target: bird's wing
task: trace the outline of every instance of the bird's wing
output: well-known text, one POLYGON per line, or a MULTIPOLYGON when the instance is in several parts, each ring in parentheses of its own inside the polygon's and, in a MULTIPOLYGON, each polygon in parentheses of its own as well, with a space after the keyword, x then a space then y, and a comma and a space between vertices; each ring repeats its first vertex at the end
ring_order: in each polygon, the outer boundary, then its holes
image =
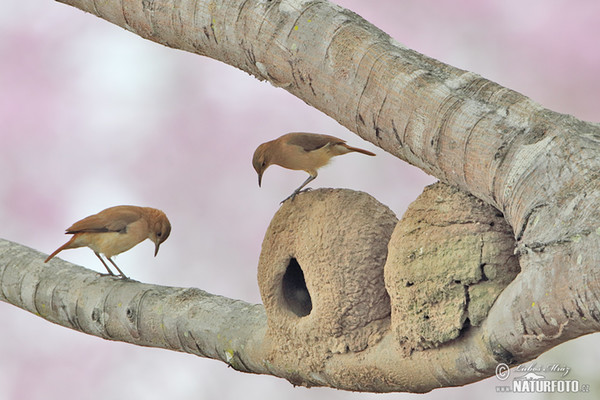
POLYGON ((89 216, 81 220, 76 222, 66 230, 67 235, 81 232, 125 232, 128 225, 140 219, 142 215, 137 207, 123 206, 118 206, 104 210, 97 214, 89 216))
POLYGON ((293 145, 299 146, 305 151, 312 151, 323 147, 329 144, 342 144, 346 141, 332 136, 319 134, 301 133, 297 133, 291 136, 288 140, 288 144, 293 145))

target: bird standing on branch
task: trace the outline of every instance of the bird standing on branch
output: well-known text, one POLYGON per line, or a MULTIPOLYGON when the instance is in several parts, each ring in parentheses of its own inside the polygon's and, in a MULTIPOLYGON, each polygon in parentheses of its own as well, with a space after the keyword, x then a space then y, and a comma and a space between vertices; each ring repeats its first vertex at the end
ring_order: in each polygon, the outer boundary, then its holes
POLYGON ((166 240, 170 234, 171 228, 170 222, 164 213, 160 210, 148 207, 141 207, 125 205, 108 208, 94 215, 89 216, 75 223, 66 230, 66 234, 73 234, 72 238, 49 256, 45 261, 46 263, 62 250, 89 246, 100 260, 107 270, 109 275, 115 275, 103 260, 100 254, 105 256, 117 270, 122 278, 127 278, 110 257, 112 257, 130 249, 144 240, 149 239, 155 243, 155 257, 158 252, 160 244, 166 240))
POLYGON ((293 193, 281 202, 282 203, 289 199, 293 200, 297 194, 301 192, 302 188, 317 177, 317 170, 327 164, 332 157, 352 152, 357 152, 371 156, 376 156, 372 152, 347 145, 344 140, 329 135, 295 132, 286 134, 274 140, 259 145, 254 154, 252 164, 258 175, 258 182, 260 187, 263 173, 270 165, 275 164, 288 169, 306 171, 310 176, 293 193))

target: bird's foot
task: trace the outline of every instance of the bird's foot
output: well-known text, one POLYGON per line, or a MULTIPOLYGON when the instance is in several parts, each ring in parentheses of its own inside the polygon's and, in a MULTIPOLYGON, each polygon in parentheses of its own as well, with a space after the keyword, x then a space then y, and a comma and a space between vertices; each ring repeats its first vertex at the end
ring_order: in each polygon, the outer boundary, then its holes
POLYGON ((291 195, 287 197, 279 203, 282 204, 288 200, 293 201, 297 194, 298 195, 300 193, 307 192, 313 189, 310 188, 304 188, 306 189, 298 190, 294 191, 291 195))
POLYGON ((110 273, 98 273, 99 276, 103 276, 113 277, 121 279, 129 279, 126 275, 122 274, 116 275, 118 274, 110 273))

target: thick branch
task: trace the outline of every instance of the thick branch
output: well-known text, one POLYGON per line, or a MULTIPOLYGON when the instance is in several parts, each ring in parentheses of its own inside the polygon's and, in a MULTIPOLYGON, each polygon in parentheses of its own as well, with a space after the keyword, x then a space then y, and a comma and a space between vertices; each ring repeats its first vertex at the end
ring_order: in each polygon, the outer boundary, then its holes
POLYGON ((101 277, 95 272, 58 259, 45 265, 41 253, 8 241, 0 240, 0 300, 13 304, 52 322, 66 327, 109 340, 121 341, 143 346, 157 347, 195 354, 199 356, 221 360, 242 371, 261 373, 269 372, 253 355, 253 351, 260 348, 266 324, 264 307, 209 294, 199 289, 166 287, 109 277, 101 277))

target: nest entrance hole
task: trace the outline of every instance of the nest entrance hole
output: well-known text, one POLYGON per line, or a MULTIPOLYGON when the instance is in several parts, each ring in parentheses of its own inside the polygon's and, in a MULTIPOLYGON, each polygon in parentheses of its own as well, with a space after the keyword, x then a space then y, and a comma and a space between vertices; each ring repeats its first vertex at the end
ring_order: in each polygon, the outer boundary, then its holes
POLYGON ((299 317, 303 317, 309 315, 312 310, 312 304, 311 297, 306 285, 303 271, 295 257, 291 257, 288 263, 287 269, 283 276, 282 285, 283 296, 288 307, 293 313, 299 317))

